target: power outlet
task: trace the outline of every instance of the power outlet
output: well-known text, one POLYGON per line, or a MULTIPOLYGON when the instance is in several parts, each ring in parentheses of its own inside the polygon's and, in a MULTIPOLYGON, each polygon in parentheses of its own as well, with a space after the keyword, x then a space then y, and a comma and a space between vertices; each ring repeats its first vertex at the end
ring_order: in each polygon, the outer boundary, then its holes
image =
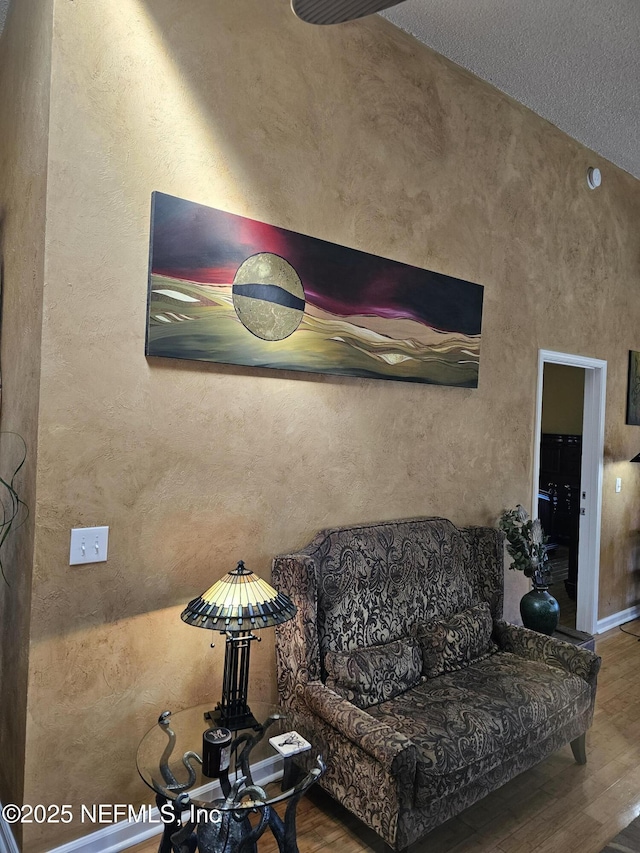
POLYGON ((73 565, 102 562, 107 560, 109 526, 86 528, 76 528, 71 530, 71 538, 69 564, 73 565))

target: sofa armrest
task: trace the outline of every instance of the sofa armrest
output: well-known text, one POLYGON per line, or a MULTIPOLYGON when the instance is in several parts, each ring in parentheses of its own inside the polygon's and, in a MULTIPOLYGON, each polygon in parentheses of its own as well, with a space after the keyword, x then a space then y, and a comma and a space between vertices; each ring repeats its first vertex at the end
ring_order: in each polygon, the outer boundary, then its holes
POLYGON ((494 626, 494 638, 502 651, 510 652, 521 657, 559 667, 584 679, 593 689, 596 685, 597 676, 601 663, 601 658, 593 652, 543 634, 496 619, 494 626))
POLYGON ((309 682, 304 689, 304 699, 309 710, 327 723, 347 739, 359 747, 395 775, 402 771, 414 777, 417 758, 417 748, 412 741, 386 724, 378 721, 366 712, 340 696, 321 682, 309 682))

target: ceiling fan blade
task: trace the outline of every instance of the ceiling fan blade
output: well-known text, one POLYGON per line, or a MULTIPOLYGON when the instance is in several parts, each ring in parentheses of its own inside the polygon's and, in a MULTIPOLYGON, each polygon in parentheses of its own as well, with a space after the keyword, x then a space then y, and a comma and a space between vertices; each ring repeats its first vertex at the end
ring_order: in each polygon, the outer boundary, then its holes
POLYGON ((291 0, 291 5, 294 12, 300 19, 308 23, 323 25, 340 23, 367 16, 399 4, 402 0, 291 0))

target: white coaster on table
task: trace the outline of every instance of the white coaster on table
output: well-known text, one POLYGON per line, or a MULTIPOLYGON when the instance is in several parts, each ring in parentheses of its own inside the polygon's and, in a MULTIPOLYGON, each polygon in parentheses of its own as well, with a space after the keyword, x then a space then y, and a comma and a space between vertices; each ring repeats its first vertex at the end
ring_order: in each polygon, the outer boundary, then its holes
POLYGON ((270 743, 283 757, 291 756, 305 751, 311 749, 311 744, 295 731, 290 731, 268 739, 270 743))

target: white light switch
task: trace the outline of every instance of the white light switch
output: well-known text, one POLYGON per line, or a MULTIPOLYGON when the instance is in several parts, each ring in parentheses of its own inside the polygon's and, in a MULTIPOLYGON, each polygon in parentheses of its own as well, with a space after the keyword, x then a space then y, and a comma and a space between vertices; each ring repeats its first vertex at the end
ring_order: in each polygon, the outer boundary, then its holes
POLYGON ((622 484, 622 480, 620 477, 616 478, 615 489, 616 493, 620 493, 621 492, 622 484))
POLYGON ((71 539, 69 564, 73 565, 107 561, 108 539, 109 526, 86 528, 76 528, 71 530, 71 539))

